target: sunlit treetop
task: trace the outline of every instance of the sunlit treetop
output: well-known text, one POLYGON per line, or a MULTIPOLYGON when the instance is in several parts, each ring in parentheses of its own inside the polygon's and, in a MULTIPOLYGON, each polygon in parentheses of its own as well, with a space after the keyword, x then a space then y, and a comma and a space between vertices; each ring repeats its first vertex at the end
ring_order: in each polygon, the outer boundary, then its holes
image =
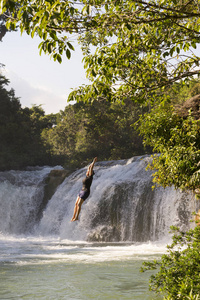
POLYGON ((80 100, 89 101, 97 97, 101 97, 113 100, 126 98, 137 99, 141 101, 154 98, 154 93, 163 88, 177 81, 183 80, 199 74, 199 53, 197 49, 200 39, 200 0, 176 0, 124 1, 120 0, 102 1, 43 1, 39 0, 31 1, 15 1, 5 0, 1 2, 1 11, 7 19, 7 28, 15 29, 18 25, 21 32, 25 31, 33 37, 37 35, 42 39, 39 46, 40 52, 50 53, 54 60, 61 62, 64 52, 69 59, 73 48, 73 38, 78 39, 82 46, 84 57, 84 64, 87 76, 91 81, 91 85, 81 87, 71 93, 69 100, 80 100))

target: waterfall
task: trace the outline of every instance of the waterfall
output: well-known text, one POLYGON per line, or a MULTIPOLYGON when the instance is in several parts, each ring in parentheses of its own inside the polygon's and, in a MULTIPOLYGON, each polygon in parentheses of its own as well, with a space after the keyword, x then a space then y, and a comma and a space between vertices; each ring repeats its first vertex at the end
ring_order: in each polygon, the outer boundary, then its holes
POLYGON ((39 220, 40 210, 41 210, 44 194, 44 179, 49 173, 52 168, 48 167, 41 168, 35 168, 25 171, 15 171, 13 170, 5 172, 0 172, 0 232, 4 234, 21 234, 33 232, 34 227, 39 220))
POLYGON ((128 160, 101 162, 95 164, 95 173, 89 198, 83 203, 79 221, 75 222, 70 222, 72 216, 77 195, 82 185, 82 181, 86 172, 86 167, 74 172, 65 179, 48 202, 47 206, 42 208, 42 204, 44 193, 44 179, 49 173, 51 168, 44 168, 40 170, 32 171, 12 171, 0 173, 0 231, 5 234, 31 234, 44 236, 53 235, 72 240, 107 241, 111 242, 120 241, 133 241, 140 242, 160 240, 165 237, 168 237, 169 227, 172 225, 180 226, 182 230, 186 230, 191 226, 192 212, 197 210, 198 204, 192 194, 177 191, 173 188, 168 188, 164 189, 160 187, 152 190, 152 182, 151 171, 146 171, 145 169, 151 157, 147 156, 141 157, 134 157, 128 160))

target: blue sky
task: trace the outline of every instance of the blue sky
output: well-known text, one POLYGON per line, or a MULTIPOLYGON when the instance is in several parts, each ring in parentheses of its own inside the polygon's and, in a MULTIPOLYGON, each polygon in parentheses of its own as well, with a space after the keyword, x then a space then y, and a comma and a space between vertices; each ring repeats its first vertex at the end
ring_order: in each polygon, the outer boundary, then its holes
POLYGON ((4 75, 10 80, 9 90, 12 87, 15 91, 16 96, 20 98, 21 107, 30 107, 34 104, 38 105, 41 104, 46 113, 56 113, 64 109, 67 104, 67 97, 71 90, 83 84, 87 84, 88 82, 85 76, 85 72, 83 68, 81 51, 78 45, 75 43, 75 52, 73 52, 70 61, 63 55, 63 60, 62 64, 55 62, 48 55, 42 54, 40 57, 38 47, 40 42, 40 38, 34 37, 33 39, 25 34, 22 35, 18 32, 12 32, 5 35, 2 42, 0 42, 0 63, 3 63, 5 66, 3 70, 4 75))

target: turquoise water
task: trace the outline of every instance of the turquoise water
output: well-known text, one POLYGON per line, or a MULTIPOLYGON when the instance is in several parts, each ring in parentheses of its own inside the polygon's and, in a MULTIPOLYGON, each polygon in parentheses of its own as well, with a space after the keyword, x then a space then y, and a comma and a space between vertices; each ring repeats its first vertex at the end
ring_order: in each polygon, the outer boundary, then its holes
POLYGON ((89 299, 139 299, 143 300, 158 299, 163 299, 148 291, 148 283, 150 272, 140 273, 140 269, 144 260, 151 260, 159 257, 165 250, 165 246, 147 243, 148 244, 113 244, 99 243, 95 244, 82 242, 62 241, 54 239, 27 238, 5 237, 0 240, 0 299, 70 299, 84 300, 89 299))

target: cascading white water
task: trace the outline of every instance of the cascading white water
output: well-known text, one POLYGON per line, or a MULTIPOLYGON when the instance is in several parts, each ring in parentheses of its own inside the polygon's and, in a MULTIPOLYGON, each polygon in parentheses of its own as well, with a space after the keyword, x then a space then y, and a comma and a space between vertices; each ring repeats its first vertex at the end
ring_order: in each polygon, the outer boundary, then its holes
POLYGON ((39 225, 38 230, 42 235, 51 234, 59 235, 64 238, 72 239, 88 239, 94 241, 144 241, 160 239, 168 235, 170 225, 176 225, 186 229, 190 226, 191 212, 195 210, 196 203, 194 199, 190 194, 182 193, 171 188, 164 189, 159 187, 152 192, 151 172, 144 170, 150 158, 151 157, 136 157, 129 160, 117 161, 97 164, 95 167, 95 173, 90 196, 83 204, 79 222, 70 223, 77 194, 82 184, 82 180, 85 175, 85 169, 79 170, 67 178, 58 189, 50 201, 39 225))
POLYGON ((39 211, 43 199, 44 191, 44 179, 49 173, 52 168, 48 167, 44 167, 42 168, 38 168, 31 171, 16 171, 12 170, 7 172, 0 172, 0 232, 4 234, 20 234, 29 233, 33 231, 35 225, 38 220, 39 211))
POLYGON ((41 220, 38 220, 37 215, 43 195, 42 177, 46 176, 49 170, 45 169, 39 173, 34 173, 35 171, 28 175, 24 171, 17 174, 23 174, 23 185, 8 179, 1 180, 0 199, 0 231, 10 233, 34 232, 34 234, 43 236, 50 235, 54 235, 73 240, 112 241, 139 241, 158 240, 168 235, 170 225, 176 225, 186 229, 190 227, 191 212, 196 210, 196 202, 190 194, 182 193, 171 188, 156 188, 153 192, 151 180, 151 172, 144 170, 150 158, 148 155, 143 157, 135 157, 129 160, 125 160, 108 162, 103 162, 95 164, 95 174, 91 189, 91 195, 85 202, 82 207, 79 222, 70 222, 73 212, 75 201, 78 193, 82 185, 82 180, 85 175, 86 168, 81 169, 68 176, 63 183, 59 186, 43 212, 41 220), (35 177, 33 181, 29 179, 35 177))

